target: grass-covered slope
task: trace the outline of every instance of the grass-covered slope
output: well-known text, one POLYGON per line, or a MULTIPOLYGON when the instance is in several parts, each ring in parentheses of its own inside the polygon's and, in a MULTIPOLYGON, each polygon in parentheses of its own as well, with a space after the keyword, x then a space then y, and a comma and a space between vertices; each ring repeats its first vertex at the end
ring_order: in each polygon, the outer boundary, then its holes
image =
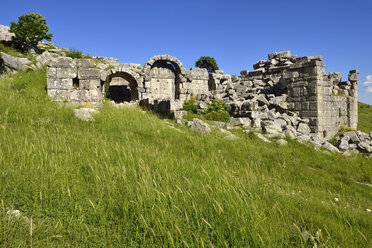
POLYGON ((372 188, 366 184, 371 184, 372 162, 362 156, 346 157, 339 155, 328 155, 292 141, 285 147, 263 143, 252 135, 237 133, 241 138, 237 140, 228 140, 216 131, 209 135, 201 135, 178 125, 171 129, 170 124, 153 114, 130 108, 116 108, 108 105, 101 108, 95 122, 88 123, 77 120, 69 107, 52 102, 47 98, 45 90, 45 71, 23 72, 0 79, 0 246, 11 247, 128 247, 133 246, 156 247, 170 246, 189 247, 312 247, 315 241, 330 247, 372 247, 372 213, 365 211, 372 208, 372 188), (6 214, 9 209, 19 209, 29 220, 11 218, 6 214), (316 239, 305 244, 308 233, 316 239))
POLYGON ((370 133, 368 132, 372 131, 372 105, 370 105, 363 103, 359 102, 358 105, 358 114, 359 118, 358 125, 358 129, 365 132, 370 133))

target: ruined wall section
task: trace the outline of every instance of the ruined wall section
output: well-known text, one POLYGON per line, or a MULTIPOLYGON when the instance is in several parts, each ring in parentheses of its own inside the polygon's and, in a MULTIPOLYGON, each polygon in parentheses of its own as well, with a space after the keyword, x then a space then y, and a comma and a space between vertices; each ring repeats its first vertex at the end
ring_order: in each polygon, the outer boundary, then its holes
POLYGON ((47 94, 56 101, 77 103, 87 105, 99 105, 103 102, 102 86, 100 78, 101 78, 101 74, 100 70, 94 68, 94 61, 89 59, 73 59, 66 57, 61 57, 57 59, 50 61, 47 67, 47 94))

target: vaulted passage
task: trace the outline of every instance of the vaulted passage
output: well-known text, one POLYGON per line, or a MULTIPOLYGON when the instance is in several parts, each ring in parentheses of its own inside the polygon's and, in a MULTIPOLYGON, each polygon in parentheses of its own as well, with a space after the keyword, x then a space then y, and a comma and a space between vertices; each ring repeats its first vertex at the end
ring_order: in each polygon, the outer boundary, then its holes
POLYGON ((118 73, 111 74, 109 77, 109 86, 107 98, 108 98, 118 103, 134 101, 138 100, 138 86, 136 81, 130 74, 123 72, 116 72, 118 73))

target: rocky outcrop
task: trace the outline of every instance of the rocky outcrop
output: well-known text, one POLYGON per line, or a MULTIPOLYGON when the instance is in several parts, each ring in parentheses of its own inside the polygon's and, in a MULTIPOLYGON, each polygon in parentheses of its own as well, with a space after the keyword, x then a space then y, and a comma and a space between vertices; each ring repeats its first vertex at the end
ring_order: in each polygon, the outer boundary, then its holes
POLYGON ((33 68, 31 66, 31 60, 30 62, 27 58, 23 58, 12 56, 8 54, 1 52, 0 51, 0 56, 2 60, 3 65, 7 68, 13 71, 16 70, 29 69, 33 68))
POLYGON ((0 25, 0 42, 12 42, 14 40, 15 36, 15 34, 10 32, 9 31, 10 27, 6 26, 0 25))

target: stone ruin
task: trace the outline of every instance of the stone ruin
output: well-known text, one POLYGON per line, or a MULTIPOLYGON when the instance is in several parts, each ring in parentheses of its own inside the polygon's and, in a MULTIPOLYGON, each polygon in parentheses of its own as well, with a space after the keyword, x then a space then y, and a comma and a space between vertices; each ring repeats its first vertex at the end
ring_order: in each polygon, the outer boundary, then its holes
POLYGON ((211 74, 205 68, 193 68, 186 70, 181 62, 175 57, 168 55, 160 55, 152 57, 144 66, 136 64, 121 64, 117 63, 98 67, 92 59, 73 59, 66 57, 60 57, 49 62, 47 70, 47 94, 56 101, 71 102, 80 104, 98 106, 103 103, 105 94, 110 99, 118 103, 123 102, 136 102, 161 114, 172 114, 176 116, 182 115, 182 108, 185 101, 193 95, 201 102, 208 102, 213 99, 225 100, 228 111, 232 117, 249 119, 251 126, 261 127, 265 126, 265 121, 272 119, 278 112, 290 116, 297 115, 301 118, 306 120, 312 132, 327 138, 333 137, 341 128, 346 126, 356 129, 358 120, 357 78, 359 73, 356 69, 349 71, 348 81, 342 81, 340 73, 325 73, 325 66, 321 56, 305 57, 291 56, 290 51, 268 54, 268 60, 258 61, 253 67, 253 71, 243 70, 240 76, 226 74, 221 70, 211 74))

